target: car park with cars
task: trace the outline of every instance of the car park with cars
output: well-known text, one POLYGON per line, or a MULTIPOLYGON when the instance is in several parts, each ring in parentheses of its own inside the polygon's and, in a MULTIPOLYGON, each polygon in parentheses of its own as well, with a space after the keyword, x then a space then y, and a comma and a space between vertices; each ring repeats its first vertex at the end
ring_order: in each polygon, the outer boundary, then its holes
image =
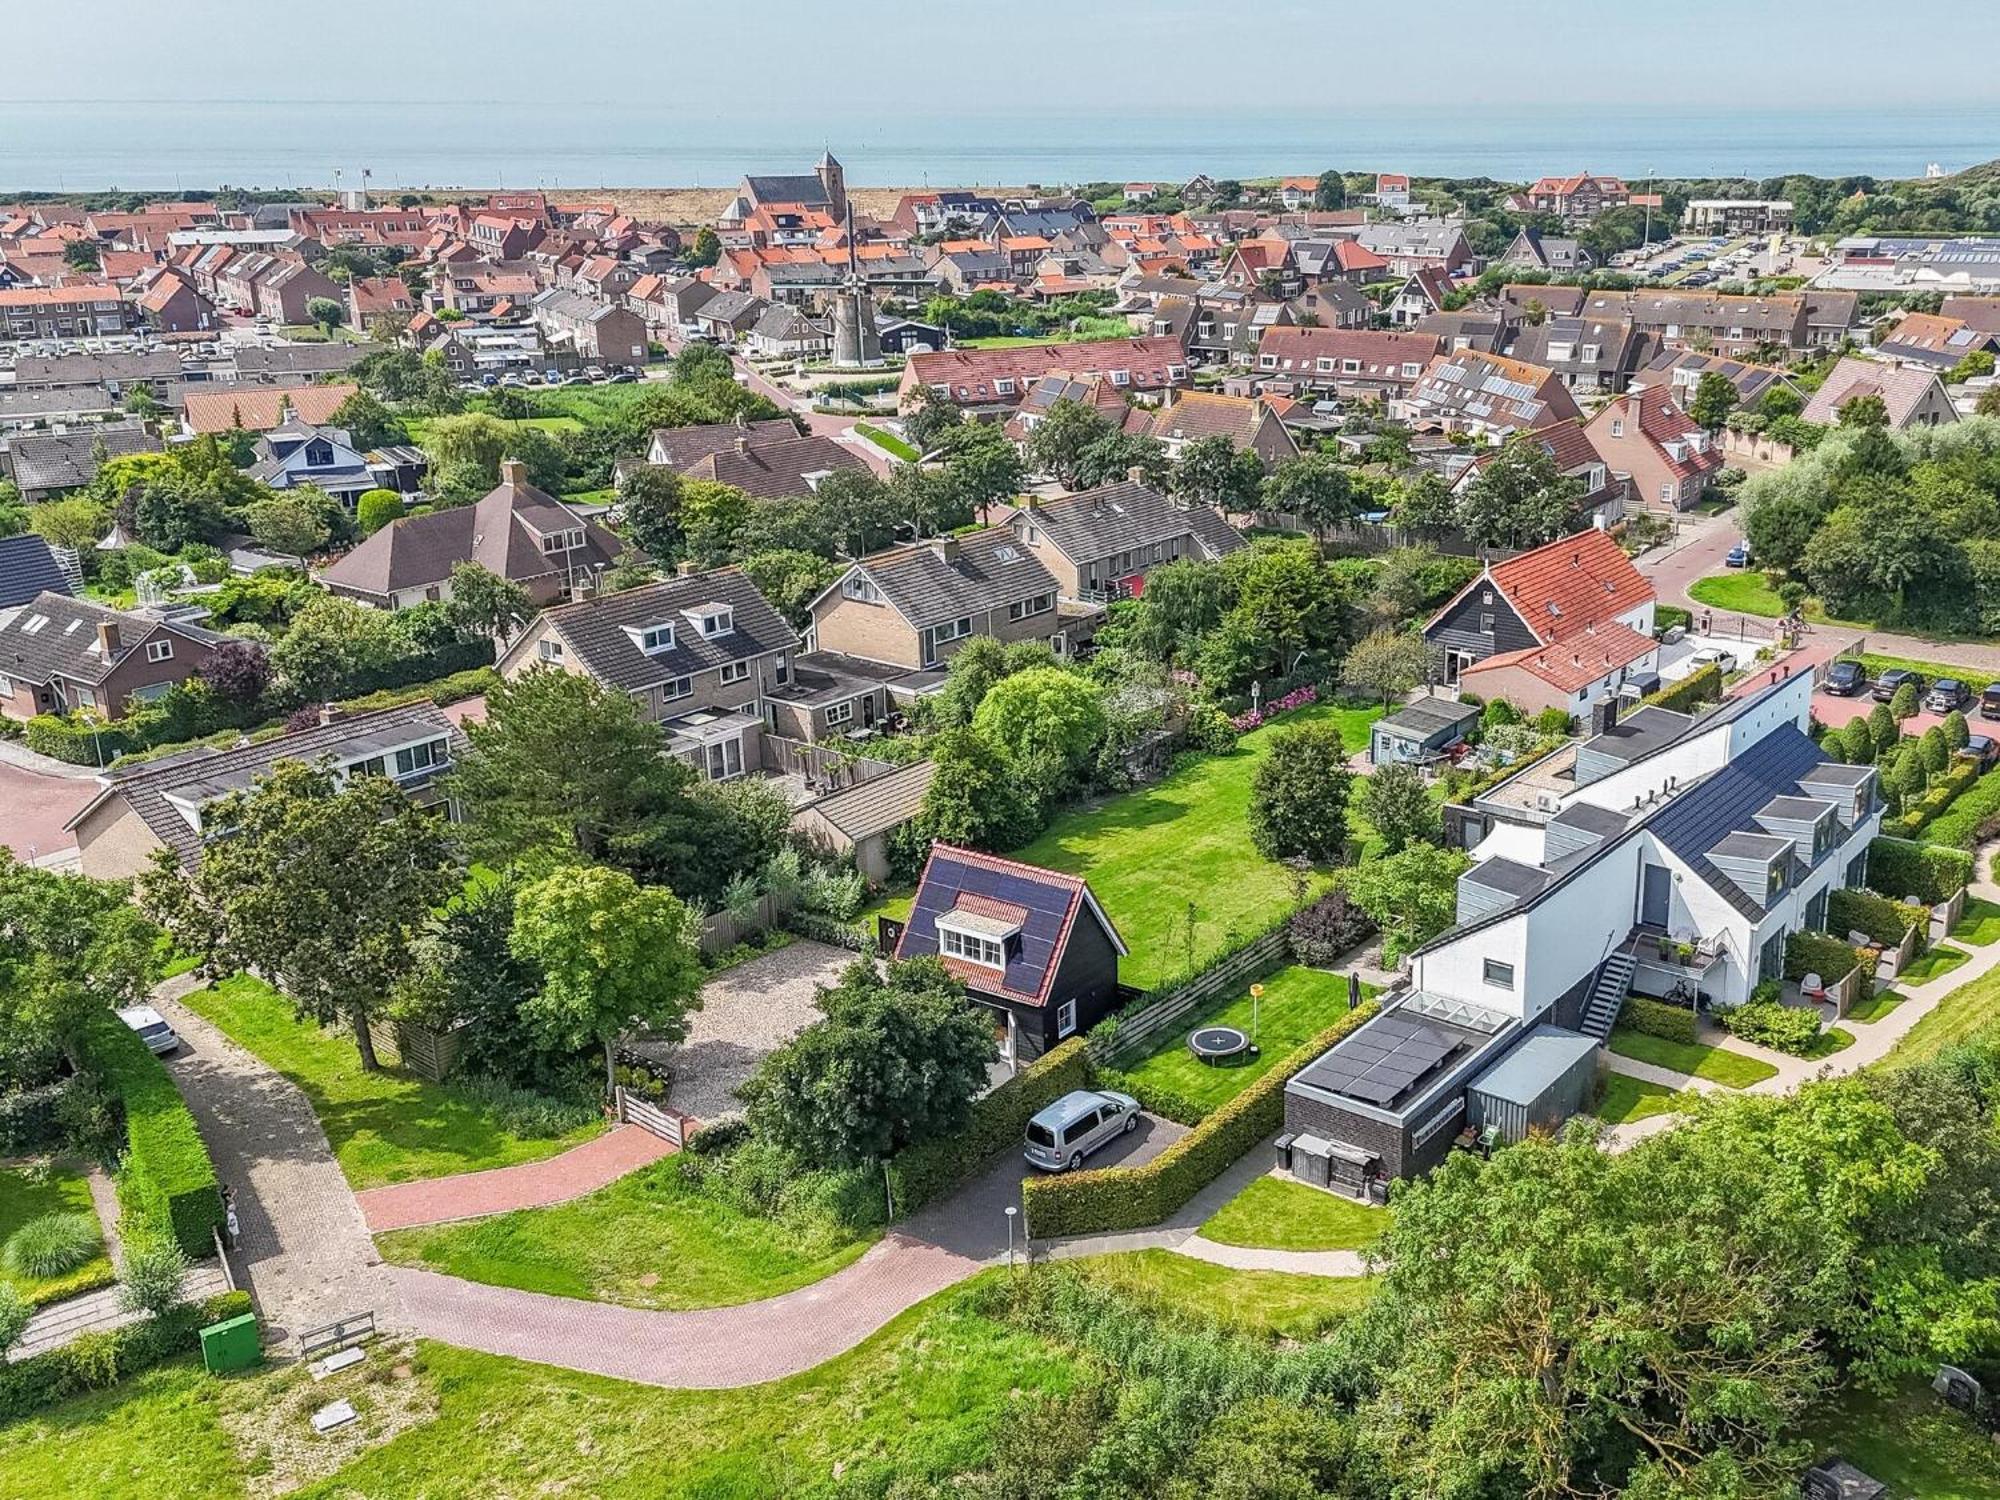
POLYGON ((1872 694, 1876 701, 1888 703, 1906 682, 1914 684, 1920 694, 1926 685, 1921 675, 1906 669, 1890 669, 1876 679, 1872 694))
POLYGON ((1824 685, 1825 691, 1836 696, 1852 697, 1858 695, 1868 687, 1867 669, 1859 662, 1852 660, 1837 660, 1830 664, 1824 685))

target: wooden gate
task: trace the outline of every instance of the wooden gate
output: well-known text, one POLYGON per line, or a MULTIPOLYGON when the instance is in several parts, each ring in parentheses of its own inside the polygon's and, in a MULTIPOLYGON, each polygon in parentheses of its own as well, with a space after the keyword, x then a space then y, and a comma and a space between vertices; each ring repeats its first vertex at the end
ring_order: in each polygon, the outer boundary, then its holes
POLYGON ((628 1092, 621 1085, 617 1091, 618 1118, 623 1122, 637 1125, 677 1148, 683 1147, 688 1118, 675 1111, 663 1109, 628 1092))

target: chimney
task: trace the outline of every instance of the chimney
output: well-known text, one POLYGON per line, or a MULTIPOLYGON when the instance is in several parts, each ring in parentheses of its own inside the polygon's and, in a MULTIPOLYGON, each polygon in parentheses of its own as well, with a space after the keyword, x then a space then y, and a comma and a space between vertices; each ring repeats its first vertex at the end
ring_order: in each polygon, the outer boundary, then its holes
POLYGON ((1590 727, 1592 735, 1601 735, 1610 731, 1617 724, 1619 708, 1618 695, 1613 691, 1593 702, 1590 715, 1590 727))
POLYGON ((339 711, 335 703, 327 700, 320 705, 318 716, 319 724, 323 727, 333 724, 339 716, 339 711))
POLYGON ((927 544, 935 557, 941 562, 947 565, 955 565, 959 556, 959 543, 957 537, 946 535, 930 538, 927 544))
POLYGON ((676 566, 676 575, 680 577, 692 577, 699 571, 697 565, 691 560, 683 558, 676 566))
POLYGON ((97 624, 97 642, 100 655, 107 659, 116 656, 121 646, 121 635, 119 622, 115 620, 103 620, 97 624))
POLYGON ((1135 464, 1128 469, 1128 478, 1132 483, 1144 485, 1147 481, 1147 471, 1143 466, 1135 464))
POLYGON ((740 455, 748 453, 750 447, 748 437, 740 433, 733 439, 734 450, 740 455))
POLYGON ((502 462, 499 466, 500 485, 524 490, 529 484, 525 463, 511 459, 502 462))

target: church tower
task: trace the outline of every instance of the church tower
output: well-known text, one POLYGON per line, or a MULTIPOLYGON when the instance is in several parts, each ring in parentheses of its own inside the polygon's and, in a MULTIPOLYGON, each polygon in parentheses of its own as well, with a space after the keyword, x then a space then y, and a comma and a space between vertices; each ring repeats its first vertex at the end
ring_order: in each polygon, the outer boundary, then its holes
POLYGON ((837 221, 847 218, 847 200, 843 167, 831 154, 829 149, 824 152, 815 169, 827 200, 829 216, 837 221))

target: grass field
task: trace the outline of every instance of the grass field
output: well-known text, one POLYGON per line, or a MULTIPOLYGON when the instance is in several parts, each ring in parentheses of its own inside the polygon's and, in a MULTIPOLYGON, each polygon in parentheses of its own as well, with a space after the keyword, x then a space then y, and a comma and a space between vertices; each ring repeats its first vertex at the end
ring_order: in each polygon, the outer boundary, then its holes
MULTIPOLYGON (((79 1172, 54 1170, 38 1183, 21 1170, 0 1170, 0 1246, 24 1223, 51 1213, 80 1214, 98 1222, 86 1178, 79 1172)), ((114 1270, 100 1242, 99 1253, 75 1269, 54 1278, 12 1274, 0 1266, 0 1273, 29 1303, 40 1305, 111 1284, 114 1279, 114 1270)))
POLYGON ((1887 1398, 1854 1389, 1843 1393, 1820 1409, 1807 1434, 1817 1457, 1837 1453, 1889 1488, 1896 1500, 2000 1500, 2000 1453, 1973 1424, 1942 1403, 1926 1385, 1914 1384, 1887 1398))
POLYGON ((1132 337, 1131 325, 1121 318, 1111 317, 1080 318, 1075 328, 1040 334, 953 339, 954 346, 966 348, 1006 348, 1088 340, 1132 337))
POLYGON ((238 975, 185 997, 183 1003, 221 1028, 232 1039, 289 1078, 306 1093, 353 1189, 498 1167, 552 1156, 602 1131, 596 1122, 556 1138, 528 1139, 501 1128, 486 1109, 452 1087, 429 1084, 397 1069, 364 1073, 351 1037, 295 1018, 291 1003, 259 979, 238 975))
POLYGON ((1622 1056, 1734 1088, 1744 1088, 1776 1075, 1777 1069, 1758 1059, 1712 1046, 1677 1042, 1624 1028, 1616 1028, 1608 1041, 1612 1051, 1622 1056))
POLYGON ((1889 1054, 1893 1061, 1921 1061, 1990 1030, 2000 1019, 2000 970, 1990 970, 1945 995, 1932 1011, 1920 1018, 1889 1054))
POLYGON ((1951 930, 1950 935, 1954 940, 1982 947, 2000 939, 2000 905, 1977 897, 1968 897, 1963 907, 1959 921, 1951 930))
POLYGON ((678 1161, 669 1158, 585 1197, 558 1206, 513 1212, 482 1220, 400 1231, 377 1238, 384 1258, 479 1282, 555 1295, 662 1309, 710 1307, 760 1300, 821 1279, 856 1259, 875 1238, 753 1217, 682 1181, 678 1161))
POLYGON ((1332 1278, 1267 1271, 1238 1271, 1161 1249, 1119 1253, 1070 1262, 1089 1278, 1130 1298, 1156 1314, 1180 1315, 1218 1324, 1234 1332, 1276 1339, 1307 1339, 1319 1334, 1361 1308, 1374 1290, 1372 1277, 1332 1278))
POLYGON ((643 381, 624 385, 593 385, 564 387, 554 390, 528 390, 523 393, 531 405, 544 417, 564 417, 577 420, 580 425, 594 425, 609 421, 642 399, 654 388, 643 381))
POLYGON ((1618 1125, 1673 1111, 1677 1091, 1663 1085, 1614 1072, 1606 1074, 1596 1106, 1591 1112, 1607 1124, 1618 1125))
MULTIPOLYGON (((1347 1012, 1348 976, 1294 965, 1285 967, 1261 980, 1263 994, 1256 1000, 1258 1056, 1211 1065, 1195 1058, 1186 1045, 1186 1036, 1198 1026, 1223 1025, 1252 1033, 1253 1000, 1246 989, 1220 1006, 1203 1013, 1164 1039, 1154 1051, 1122 1070, 1132 1080, 1165 1088, 1210 1110, 1229 1100, 1347 1012)), ((1376 986, 1363 985, 1364 996, 1375 994, 1376 986)))
POLYGON ((856 422, 853 430, 890 455, 905 462, 914 463, 922 457, 921 453, 912 445, 894 434, 871 424, 856 422))
MULTIPOLYGON (((1687 588, 1687 597, 1721 611, 1772 618, 1788 615, 1789 610, 1773 587, 1768 585, 1761 570, 1750 568, 1708 576, 1697 580, 1687 588)), ((1830 620, 1815 600, 1807 600, 1805 614, 1808 621, 1865 627, 1868 622, 1830 620)))
POLYGON ((1941 943, 1935 945, 1912 961, 1898 976, 1898 982, 1913 986, 1931 981, 1948 974, 1968 961, 1971 955, 1965 950, 1941 943))
POLYGON ((1374 1243, 1389 1223, 1389 1211, 1278 1177, 1264 1175, 1254 1181, 1201 1226, 1200 1234, 1206 1239, 1229 1245, 1301 1251, 1360 1250, 1374 1243))
POLYGON ((1866 1001, 1861 1002, 1852 1008, 1844 1019, 1851 1022, 1871 1024, 1882 1019, 1907 998, 1895 989, 1886 989, 1877 992, 1866 1001))
POLYGON ((432 1344, 420 1344, 410 1363, 412 1421, 338 1468, 313 1467, 317 1440, 299 1437, 311 1406, 337 1398, 380 1403, 395 1376, 378 1350, 363 1364, 315 1388, 300 1366, 214 1380, 189 1362, 160 1367, 126 1384, 0 1429, 0 1495, 86 1495, 95 1500, 235 1500, 280 1492, 303 1476, 298 1500, 438 1500, 569 1495, 638 1500, 671 1495, 711 1500, 751 1500, 820 1490, 837 1467, 859 1493, 883 1494, 891 1474, 925 1482, 981 1466, 1014 1396, 1068 1391, 1082 1372, 1075 1357, 1042 1339, 969 1311, 959 1292, 947 1292, 903 1314, 851 1351, 809 1372, 770 1384, 731 1390, 665 1390, 432 1344))

